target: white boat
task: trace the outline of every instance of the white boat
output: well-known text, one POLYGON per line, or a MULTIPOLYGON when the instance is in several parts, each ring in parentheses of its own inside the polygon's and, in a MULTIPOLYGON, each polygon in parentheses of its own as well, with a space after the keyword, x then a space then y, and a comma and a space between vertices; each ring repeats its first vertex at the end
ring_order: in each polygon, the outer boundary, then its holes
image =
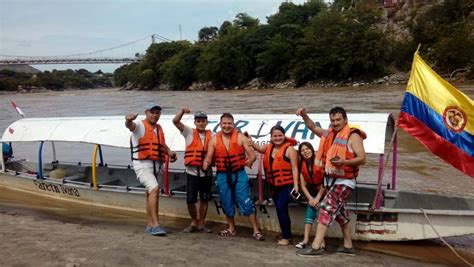
MULTIPOLYGON (((129 149, 130 132, 125 128, 123 116, 98 117, 28 118, 18 120, 7 127, 0 142, 10 144, 14 147, 19 143, 39 143, 37 160, 12 158, 6 161, 1 156, 0 187, 61 200, 84 204, 145 213, 144 188, 138 183, 129 158, 123 160, 127 162, 121 166, 108 164, 102 152, 102 147, 111 147, 129 149), (93 145, 92 159, 90 163, 72 163, 56 158, 56 146, 57 142, 66 143, 84 143, 93 145), (46 142, 52 144, 52 161, 46 163, 43 159, 43 146, 46 142)), ((443 237, 474 234, 474 199, 400 190, 396 189, 396 162, 397 150, 396 137, 393 148, 391 183, 381 184, 382 167, 389 142, 394 130, 394 120, 390 114, 348 114, 350 123, 364 130, 368 135, 364 145, 367 153, 378 155, 379 177, 364 177, 374 183, 358 183, 358 187, 348 204, 352 218, 353 238, 359 240, 372 240, 391 241, 427 239, 439 237, 432 228, 434 227, 443 237)), ((255 141, 260 143, 269 142, 269 129, 277 123, 284 127, 288 135, 300 141, 308 141, 318 148, 319 138, 308 130, 301 119, 295 115, 265 114, 234 114, 237 128, 252 135, 255 141)), ((186 182, 181 152, 179 161, 168 166, 169 175, 165 176, 162 196, 160 202, 160 214, 174 217, 189 218, 185 202, 186 182)), ((266 204, 263 193, 264 179, 262 172, 262 156, 252 168, 247 170, 251 176, 252 194, 256 203, 257 219, 264 230, 279 231, 279 225, 274 206, 266 204)), ((171 149, 182 152, 185 148, 184 139, 172 123, 173 115, 162 115, 159 121, 164 130, 167 142, 171 149)), ((303 205, 295 203, 289 207, 293 233, 304 233, 304 217, 305 209, 303 205)), ((208 221, 225 222, 217 192, 208 212, 208 221)), ((308 114, 325 129, 329 125, 328 114, 308 114)), ((209 129, 219 131, 219 115, 209 115, 209 129)), ((247 219, 236 215, 236 224, 248 227, 247 219)), ((336 223, 330 229, 329 236, 339 236, 340 232, 336 223)), ((193 127, 193 116, 187 115, 182 118, 183 123, 193 127)))

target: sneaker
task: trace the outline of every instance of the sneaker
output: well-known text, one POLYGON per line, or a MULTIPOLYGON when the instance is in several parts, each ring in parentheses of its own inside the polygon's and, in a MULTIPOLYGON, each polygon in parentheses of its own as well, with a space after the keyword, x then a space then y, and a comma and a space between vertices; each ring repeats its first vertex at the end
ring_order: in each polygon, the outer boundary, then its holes
POLYGON ((300 242, 294 246, 299 249, 305 249, 307 246, 308 245, 303 242, 300 242))
POLYGON ((263 201, 265 202, 261 203, 264 205, 273 206, 275 205, 273 200, 274 199, 270 198, 263 201))
POLYGON ((199 232, 199 229, 196 227, 190 224, 190 225, 186 227, 183 231, 185 233, 192 233, 199 232))
POLYGON ((311 247, 307 248, 309 249, 299 250, 297 250, 296 253, 298 256, 309 257, 322 257, 324 254, 324 249, 321 248, 316 250, 311 247))
POLYGON ((212 229, 208 228, 205 226, 197 230, 200 232, 203 233, 211 233, 213 232, 212 229))
POLYGON ((347 248, 343 246, 336 248, 336 253, 350 256, 355 256, 355 250, 352 246, 352 248, 347 248))
POLYGON ((150 230, 150 234, 154 236, 165 236, 167 233, 165 229, 165 228, 160 225, 159 225, 155 227, 154 227, 150 230))
POLYGON ((152 228, 153 227, 147 226, 145 230, 145 233, 150 234, 150 232, 152 228))

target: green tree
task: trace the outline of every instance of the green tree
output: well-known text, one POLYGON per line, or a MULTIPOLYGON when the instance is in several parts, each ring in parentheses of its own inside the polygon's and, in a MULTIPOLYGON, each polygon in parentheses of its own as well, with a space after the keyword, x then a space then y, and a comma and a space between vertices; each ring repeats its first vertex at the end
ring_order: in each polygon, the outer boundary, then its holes
POLYGON ((206 43, 213 40, 213 39, 217 37, 218 29, 217 27, 203 27, 205 28, 201 28, 198 33, 198 42, 202 43, 206 43))
POLYGON ((248 29, 256 27, 259 25, 259 19, 255 18, 253 18, 247 14, 245 13, 238 13, 235 18, 234 21, 234 26, 241 29, 248 29))
POLYGON ((150 89, 160 84, 159 70, 163 63, 169 59, 174 55, 180 51, 190 46, 190 42, 186 41, 179 41, 175 42, 168 42, 153 44, 147 49, 147 52, 143 59, 139 63, 139 73, 138 84, 143 88, 150 89), (148 71, 143 74, 144 70, 152 70, 152 77, 148 71), (146 77, 146 80, 142 80, 141 76, 142 77, 146 77))
POLYGON ((420 16, 414 18, 413 21, 409 24, 409 28, 413 36, 415 43, 422 44, 421 50, 426 52, 427 58, 442 70, 449 71, 458 68, 462 68, 467 66, 474 61, 474 31, 472 25, 472 14, 474 11, 474 2, 465 0, 447 0, 433 6, 420 16))
POLYGON ((223 36, 228 34, 233 30, 233 26, 231 22, 227 21, 224 21, 221 25, 218 32, 218 36, 223 36))
POLYGON ((222 37, 211 43, 205 47, 198 61, 196 69, 199 81, 210 81, 216 86, 230 86, 242 84, 248 81, 251 77, 251 59, 245 52, 243 48, 244 32, 242 32, 235 34, 229 34, 222 37))
POLYGON ((196 73, 196 66, 200 55, 202 50, 199 46, 192 46, 187 49, 183 50, 176 54, 170 59, 164 63, 160 69, 160 71, 162 78, 162 82, 171 85, 173 89, 180 90, 184 90, 188 88, 193 82, 197 80, 196 73))
POLYGON ((114 85, 119 86, 123 86, 129 82, 136 85, 138 84, 138 78, 140 71, 139 64, 137 63, 133 63, 131 64, 123 65, 115 70, 113 75, 114 81, 114 85))
POLYGON ((316 15, 322 10, 326 9, 326 5, 323 1, 315 0, 310 0, 302 5, 298 5, 291 2, 283 2, 279 7, 279 11, 275 14, 267 17, 268 23, 270 25, 277 28, 287 24, 293 24, 301 26, 307 26, 312 17, 316 15))
POLYGON ((257 56, 257 76, 263 78, 268 81, 279 81, 287 79, 289 76, 289 71, 291 67, 290 63, 294 57, 295 51, 295 46, 286 38, 281 34, 279 34, 274 37, 270 41, 266 50, 257 56))
POLYGON ((140 85, 141 85, 143 89, 150 89, 154 87, 156 83, 154 71, 150 69, 146 69, 141 72, 139 77, 140 85))
POLYGON ((368 5, 359 5, 347 12, 343 13, 332 11, 322 11, 313 19, 305 31, 304 43, 297 49, 295 66, 292 70, 293 77, 300 83, 311 80, 327 79, 334 80, 353 78, 361 78, 366 79, 379 76, 384 73, 387 62, 388 52, 385 48, 388 44, 383 32, 375 25, 380 22, 381 15, 376 7, 368 5))

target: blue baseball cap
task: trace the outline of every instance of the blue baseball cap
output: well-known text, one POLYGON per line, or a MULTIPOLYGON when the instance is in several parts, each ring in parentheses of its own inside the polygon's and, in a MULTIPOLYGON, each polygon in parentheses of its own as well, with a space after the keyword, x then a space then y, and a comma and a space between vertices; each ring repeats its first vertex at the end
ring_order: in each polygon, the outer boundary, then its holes
POLYGON ((151 102, 147 104, 145 111, 149 111, 155 109, 161 110, 162 109, 161 106, 160 106, 156 103, 151 102))

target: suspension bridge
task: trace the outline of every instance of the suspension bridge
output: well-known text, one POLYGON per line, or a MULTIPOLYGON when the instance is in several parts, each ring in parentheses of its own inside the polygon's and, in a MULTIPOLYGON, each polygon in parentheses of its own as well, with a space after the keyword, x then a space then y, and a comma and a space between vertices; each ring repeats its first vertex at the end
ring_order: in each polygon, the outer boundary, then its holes
POLYGON ((158 41, 171 42, 173 41, 157 34, 153 34, 143 38, 106 49, 102 49, 88 52, 54 56, 31 56, 9 55, 0 54, 0 65, 36 65, 59 64, 117 64, 132 63, 140 61, 144 54, 144 50, 140 48, 140 52, 134 52, 134 56, 112 56, 113 52, 128 47, 130 47, 144 41, 144 40, 151 39, 151 45, 158 41))

